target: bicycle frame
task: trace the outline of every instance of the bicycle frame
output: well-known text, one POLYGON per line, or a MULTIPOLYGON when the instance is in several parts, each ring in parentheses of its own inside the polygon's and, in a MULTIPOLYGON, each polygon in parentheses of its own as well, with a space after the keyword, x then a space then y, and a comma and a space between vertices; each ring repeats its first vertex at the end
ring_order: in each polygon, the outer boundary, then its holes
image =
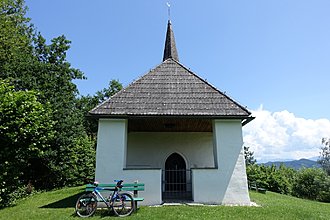
POLYGON ((117 197, 118 199, 118 192, 119 190, 116 186, 115 190, 105 188, 101 187, 95 187, 92 193, 97 197, 98 197, 105 203, 108 208, 112 208, 113 202, 117 197), (100 192, 99 190, 111 191, 115 191, 109 196, 109 200, 108 202, 106 198, 104 198, 104 197, 100 192))

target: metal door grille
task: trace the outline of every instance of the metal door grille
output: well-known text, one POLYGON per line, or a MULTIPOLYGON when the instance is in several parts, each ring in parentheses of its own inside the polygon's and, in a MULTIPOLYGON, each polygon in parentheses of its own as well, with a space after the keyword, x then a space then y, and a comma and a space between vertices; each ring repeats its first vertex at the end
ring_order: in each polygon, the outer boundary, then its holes
POLYGON ((192 193, 191 174, 191 170, 187 170, 179 169, 177 170, 163 170, 163 175, 162 173, 163 179, 163 185, 162 183, 163 189, 163 201, 179 201, 192 200, 192 193))

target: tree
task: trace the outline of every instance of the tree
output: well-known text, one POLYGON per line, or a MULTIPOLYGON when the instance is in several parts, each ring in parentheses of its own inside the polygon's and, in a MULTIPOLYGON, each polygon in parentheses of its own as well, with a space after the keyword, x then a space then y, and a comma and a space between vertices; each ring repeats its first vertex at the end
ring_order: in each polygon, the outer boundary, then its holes
POLYGON ((66 59, 66 53, 70 46, 70 41, 63 36, 52 39, 50 45, 45 44, 45 39, 39 34, 34 38, 35 46, 34 53, 38 61, 33 64, 34 71, 29 73, 29 79, 34 78, 37 84, 30 80, 31 84, 26 83, 23 87, 30 87, 35 88, 41 92, 40 100, 49 101, 54 109, 53 120, 57 122, 54 127, 58 134, 48 151, 49 153, 48 162, 53 172, 49 178, 51 178, 50 185, 42 186, 47 188, 57 186, 82 184, 86 178, 90 178, 94 176, 95 153, 93 140, 88 137, 84 127, 84 117, 77 106, 77 99, 78 91, 76 86, 72 81, 78 79, 84 79, 83 73, 79 70, 71 67, 71 65, 66 59))
POLYGON ((26 16, 27 9, 23 0, 0 0, 0 78, 3 92, 0 115, 1 138, 0 172, 5 173, 0 179, 0 196, 8 201, 15 196, 19 197, 26 184, 37 189, 49 189, 57 187, 83 184, 85 179, 94 178, 95 152, 95 137, 89 134, 97 131, 96 120, 89 126, 86 122, 85 117, 88 111, 107 98, 122 88, 121 84, 114 80, 110 82, 109 87, 84 100, 78 98, 79 92, 73 80, 85 79, 84 75, 79 69, 73 68, 66 58, 71 42, 63 35, 55 38, 48 44, 41 34, 37 32, 26 16), (19 193, 12 191, 15 186, 21 187, 19 193), (8 177, 9 181, 3 181, 8 177), (10 172, 13 176, 8 176, 10 172))
POLYGON ((93 138, 96 139, 96 135, 98 126, 98 120, 94 118, 88 117, 88 112, 101 103, 117 93, 118 92, 123 88, 121 83, 117 80, 111 80, 109 83, 108 87, 96 92, 97 93, 93 96, 89 95, 85 96, 81 96, 81 97, 77 99, 77 108, 81 110, 81 113, 84 118, 85 116, 84 125, 84 126, 88 135, 93 138))
POLYGON ((270 166, 267 180, 268 184, 268 189, 271 191, 283 194, 291 194, 292 192, 292 184, 297 171, 292 168, 287 167, 283 164, 281 164, 278 168, 274 165, 270 166))
MULTIPOLYGON (((25 15, 27 9, 24 4, 24 0, 2 0, 0 3, 0 79, 5 79, 13 85, 16 92, 33 91, 37 93, 37 100, 40 104, 49 106, 51 119, 54 123, 51 128, 56 135, 51 139, 48 139, 49 143, 43 151, 44 156, 42 162, 45 166, 41 167, 37 165, 31 168, 32 170, 44 173, 46 181, 35 182, 37 188, 51 188, 57 186, 81 184, 86 177, 92 177, 94 173, 94 162, 95 154, 93 141, 87 135, 83 124, 84 118, 77 106, 77 99, 78 91, 76 86, 72 81, 78 79, 84 79, 83 73, 78 69, 72 68, 70 63, 66 59, 66 54, 70 47, 70 41, 63 36, 52 39, 49 45, 46 44, 46 40, 40 34, 36 34, 36 30, 25 15)), ((8 160, 15 160, 15 158, 8 158, 8 160)), ((7 113, 3 117, 8 117, 7 113)), ((27 148, 20 148, 26 150, 27 148)))
POLYGON ((297 173, 297 175, 293 185, 293 195, 301 198, 321 201, 328 202, 330 201, 330 193, 329 189, 330 183, 330 178, 322 169, 316 168, 305 168, 297 173))
POLYGON ((47 165, 43 163, 49 147, 55 135, 53 128, 55 123, 52 119, 52 111, 49 104, 43 104, 38 101, 38 94, 33 91, 15 91, 13 86, 9 85, 8 81, 0 80, 0 141, 1 145, 0 152, 0 173, 2 174, 0 177, 0 204, 6 204, 13 201, 15 193, 20 187, 24 187, 28 184, 34 184, 43 178, 43 172, 36 172, 35 166, 38 166, 39 171, 45 170, 47 165))
POLYGON ((121 83, 117 80, 111 80, 109 83, 108 88, 104 88, 103 90, 96 92, 96 96, 98 100, 98 104, 108 99, 112 96, 114 95, 121 90, 122 90, 123 87, 121 83))
POLYGON ((14 72, 9 70, 11 70, 11 64, 19 65, 21 62, 25 63, 29 62, 32 55, 32 42, 33 28, 29 23, 30 19, 25 17, 27 9, 24 5, 24 0, 1 0, 0 3, 0 72, 1 76, 10 77, 14 72))
POLYGON ((244 146, 244 150, 245 162, 246 166, 252 165, 256 163, 256 159, 254 157, 254 152, 250 151, 249 148, 249 147, 244 146))
POLYGON ((320 158, 318 161, 318 162, 322 167, 325 172, 330 176, 330 138, 322 138, 322 143, 323 147, 321 147, 320 158))
POLYGON ((278 167, 274 165, 270 166, 266 166, 263 164, 260 165, 256 164, 251 165, 247 166, 247 174, 248 180, 251 186, 255 186, 265 188, 270 191, 285 194, 291 194, 293 185, 297 171, 291 168, 284 166, 283 164, 278 167))

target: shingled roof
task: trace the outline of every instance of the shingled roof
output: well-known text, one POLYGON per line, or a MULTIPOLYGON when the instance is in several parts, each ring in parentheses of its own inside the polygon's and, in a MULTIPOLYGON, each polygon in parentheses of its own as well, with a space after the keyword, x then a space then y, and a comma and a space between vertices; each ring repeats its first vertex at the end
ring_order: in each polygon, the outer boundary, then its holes
POLYGON ((101 117, 127 117, 150 116, 207 117, 212 118, 233 118, 248 119, 251 113, 245 108, 198 76, 178 62, 178 58, 176 48, 170 48, 175 46, 174 36, 171 28, 171 24, 169 21, 168 26, 164 52, 164 61, 159 65, 121 91, 99 105, 90 111, 90 115, 101 117), (166 51, 175 51, 174 54, 166 51), (167 38, 172 36, 172 40, 167 38), (167 44, 171 44, 169 48, 167 44))

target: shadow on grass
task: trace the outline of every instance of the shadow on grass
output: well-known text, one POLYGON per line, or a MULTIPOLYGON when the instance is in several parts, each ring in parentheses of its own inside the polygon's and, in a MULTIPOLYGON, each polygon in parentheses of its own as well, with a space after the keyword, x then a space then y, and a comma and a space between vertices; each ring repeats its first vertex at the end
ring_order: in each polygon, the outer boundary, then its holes
MULTIPOLYGON (((38 208, 73 208, 74 210, 77 199, 85 192, 81 192, 71 196, 57 201, 40 207, 38 208)), ((102 218, 107 217, 116 217, 112 211, 106 208, 100 208, 102 209, 97 209, 94 215, 92 216, 98 216, 102 218)), ((72 213, 71 217, 78 217, 76 213, 72 213)))
POLYGON ((79 196, 83 194, 84 193, 78 193, 76 194, 71 196, 57 201, 40 207, 41 208, 74 208, 77 200, 79 196))

